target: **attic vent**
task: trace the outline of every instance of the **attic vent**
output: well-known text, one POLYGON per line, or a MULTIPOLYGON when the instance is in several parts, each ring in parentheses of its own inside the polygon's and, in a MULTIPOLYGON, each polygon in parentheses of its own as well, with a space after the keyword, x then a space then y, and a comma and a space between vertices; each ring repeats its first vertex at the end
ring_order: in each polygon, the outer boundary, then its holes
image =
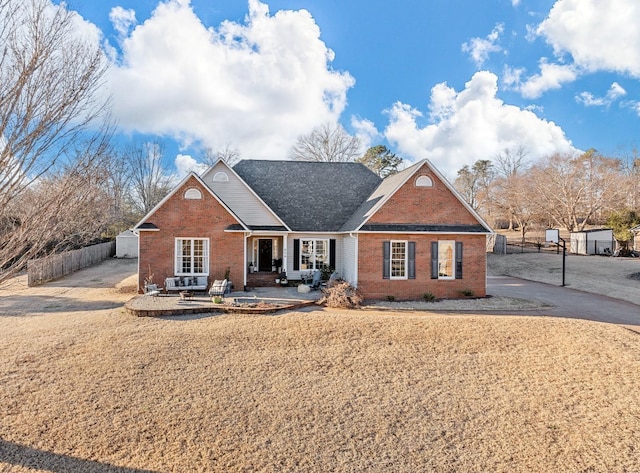
POLYGON ((220 171, 221 172, 218 172, 214 175, 213 180, 215 182, 227 182, 230 180, 229 179, 228 175, 224 172, 220 171))
POLYGON ((193 188, 189 188, 184 194, 184 199, 189 200, 201 200, 202 198, 202 194, 199 189, 193 188))
POLYGON ((433 183, 432 179, 428 176, 422 176, 418 177, 415 182, 415 186, 418 187, 433 187, 433 183))

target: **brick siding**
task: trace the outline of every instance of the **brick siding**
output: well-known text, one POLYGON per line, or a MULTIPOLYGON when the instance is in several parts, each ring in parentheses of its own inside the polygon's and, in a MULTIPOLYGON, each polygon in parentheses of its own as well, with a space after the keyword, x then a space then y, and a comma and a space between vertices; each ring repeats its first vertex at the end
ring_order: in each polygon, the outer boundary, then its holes
MULTIPOLYGON (((397 300, 405 300, 418 299, 428 292, 439 298, 462 298, 462 291, 471 290, 475 296, 482 297, 486 296, 486 235, 459 234, 360 234, 358 244, 358 288, 367 299, 384 299, 388 296, 393 296, 397 300), (382 252, 383 241, 403 240, 416 242, 416 278, 403 280, 383 279, 383 269, 382 252), (431 279, 431 242, 440 240, 452 240, 463 243, 463 279, 443 280, 431 279)), ((369 219, 368 223, 417 224, 466 224, 473 225, 478 223, 474 216, 438 178, 426 164, 413 176, 369 219), (415 187, 416 178, 424 175, 429 177, 433 183, 433 187, 415 187)))
POLYGON ((159 208, 145 220, 145 223, 153 223, 160 231, 140 231, 139 273, 139 286, 140 291, 149 272, 153 273, 153 282, 163 286, 166 277, 174 276, 175 256, 175 238, 209 238, 209 283, 215 279, 223 279, 227 268, 230 268, 230 276, 236 288, 242 287, 244 279, 244 234, 224 232, 225 228, 238 222, 198 180, 192 177, 159 208), (202 194, 202 200, 184 200, 185 191, 191 188, 197 188, 202 194))
POLYGON ((425 164, 415 175, 411 178, 371 217, 367 223, 395 223, 438 224, 478 224, 477 220, 425 164), (433 183, 433 187, 415 187, 415 180, 422 175, 430 177, 433 183))
POLYGON ((430 292, 437 298, 463 298, 462 291, 471 290, 476 297, 484 297, 486 293, 486 244, 484 235, 417 235, 381 234, 360 234, 358 244, 359 257, 358 268, 358 290, 368 299, 385 299, 391 295, 397 300, 410 300, 422 298, 423 294, 430 292), (414 241, 416 245, 415 258, 416 278, 399 280, 383 279, 383 241, 400 240, 414 241), (431 278, 431 242, 440 240, 454 240, 463 243, 463 279, 444 280, 431 278))

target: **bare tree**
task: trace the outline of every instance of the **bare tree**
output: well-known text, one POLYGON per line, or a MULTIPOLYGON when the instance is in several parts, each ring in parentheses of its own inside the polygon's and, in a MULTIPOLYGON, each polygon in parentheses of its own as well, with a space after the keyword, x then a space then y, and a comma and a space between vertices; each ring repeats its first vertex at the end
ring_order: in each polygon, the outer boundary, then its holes
MULTIPOLYGON (((495 163, 496 175, 494 192, 496 207, 501 211, 503 218, 507 219, 509 223, 508 229, 513 231, 514 225, 519 220, 527 219, 528 210, 521 216, 517 215, 521 212, 522 206, 519 198, 523 185, 526 181, 522 179, 523 174, 528 170, 529 164, 526 159, 528 153, 523 146, 511 149, 508 148, 495 156, 495 163)), ((530 196, 530 192, 526 193, 530 196)))
POLYGON ((315 128, 312 132, 307 135, 300 136, 290 152, 290 156, 292 160, 307 161, 332 162, 350 162, 355 160, 360 154, 361 143, 359 138, 348 134, 344 128, 339 124, 325 123, 315 128))
POLYGON ((594 218, 603 220, 606 213, 619 207, 625 196, 625 189, 621 184, 621 161, 601 156, 592 149, 580 155, 553 155, 532 168, 531 177, 534 181, 540 206, 556 225, 564 227, 569 231, 581 230, 594 218))
POLYGON ((229 144, 227 144, 219 150, 215 151, 211 148, 206 148, 204 158, 204 163, 211 166, 220 159, 224 160, 229 166, 233 166, 242 159, 239 149, 229 144))
POLYGON ((77 247, 101 237, 111 222, 108 194, 105 192, 104 156, 98 149, 90 152, 77 155, 71 163, 43 176, 21 193, 20 198, 11 201, 4 214, 11 217, 4 220, 5 225, 0 225, 0 240, 2 244, 0 251, 0 267, 4 268, 0 275, 0 280, 6 279, 25 266, 28 260, 49 253, 77 247))
POLYGON ((622 171, 624 176, 624 180, 623 184, 626 189, 626 202, 621 205, 633 209, 640 209, 640 157, 637 149, 634 148, 631 154, 623 157, 622 160, 622 171))
MULTIPOLYGON (((70 233, 61 230, 71 217, 80 215, 77 205, 96 203, 78 195, 86 190, 85 174, 73 176, 72 170, 76 168, 91 170, 104 158, 104 150, 111 132, 106 115, 108 103, 101 90, 107 63, 99 46, 77 32, 75 28, 76 14, 67 10, 65 4, 55 5, 47 0, 0 0, 0 234, 0 280, 6 279, 24 266, 24 261, 50 248, 51 239, 63 241, 70 233)), ((89 228, 93 223, 84 222, 89 228)))
POLYGON ((159 141, 145 143, 137 143, 129 145, 124 152, 130 167, 130 203, 140 217, 152 210, 170 191, 172 186, 172 178, 166 172, 162 163, 164 156, 164 146, 159 141))
POLYGON ((112 221, 112 225, 109 231, 110 236, 116 236, 119 232, 128 228, 135 224, 140 216, 134 209, 130 198, 131 186, 131 166, 125 154, 114 150, 110 152, 110 157, 108 161, 109 166, 106 166, 102 172, 105 177, 105 187, 112 221))

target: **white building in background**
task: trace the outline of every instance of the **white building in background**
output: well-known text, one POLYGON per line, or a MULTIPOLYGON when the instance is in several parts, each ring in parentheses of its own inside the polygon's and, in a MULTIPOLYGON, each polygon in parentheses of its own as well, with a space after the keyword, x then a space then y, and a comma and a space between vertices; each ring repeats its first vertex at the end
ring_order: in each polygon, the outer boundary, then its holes
POLYGON ((587 255, 611 255, 615 250, 615 240, 613 234, 613 230, 609 229, 591 229, 570 233, 570 250, 572 254, 587 255))
POLYGON ((139 245, 138 244, 139 238, 137 234, 131 230, 126 230, 118 235, 116 238, 116 258, 137 258, 139 245))

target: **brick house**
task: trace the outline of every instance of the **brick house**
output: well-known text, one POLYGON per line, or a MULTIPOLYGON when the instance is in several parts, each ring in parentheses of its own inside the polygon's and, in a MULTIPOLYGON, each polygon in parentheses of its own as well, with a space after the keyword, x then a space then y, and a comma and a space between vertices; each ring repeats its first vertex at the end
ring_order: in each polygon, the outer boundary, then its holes
POLYGON ((271 285, 275 282, 273 271, 281 266, 290 280, 298 280, 311 271, 331 267, 369 299, 380 299, 392 296, 399 300, 420 298, 427 292, 439 298, 457 298, 466 290, 477 296, 486 296, 486 235, 493 231, 428 161, 423 160, 383 180, 361 164, 254 160, 244 160, 231 167, 220 160, 201 176, 191 173, 178 184, 172 192, 140 221, 136 228, 139 233, 139 284, 141 288, 148 274, 153 274, 156 282, 172 276, 207 276, 210 280, 223 278, 227 269, 236 289, 258 285, 262 274, 271 285))

